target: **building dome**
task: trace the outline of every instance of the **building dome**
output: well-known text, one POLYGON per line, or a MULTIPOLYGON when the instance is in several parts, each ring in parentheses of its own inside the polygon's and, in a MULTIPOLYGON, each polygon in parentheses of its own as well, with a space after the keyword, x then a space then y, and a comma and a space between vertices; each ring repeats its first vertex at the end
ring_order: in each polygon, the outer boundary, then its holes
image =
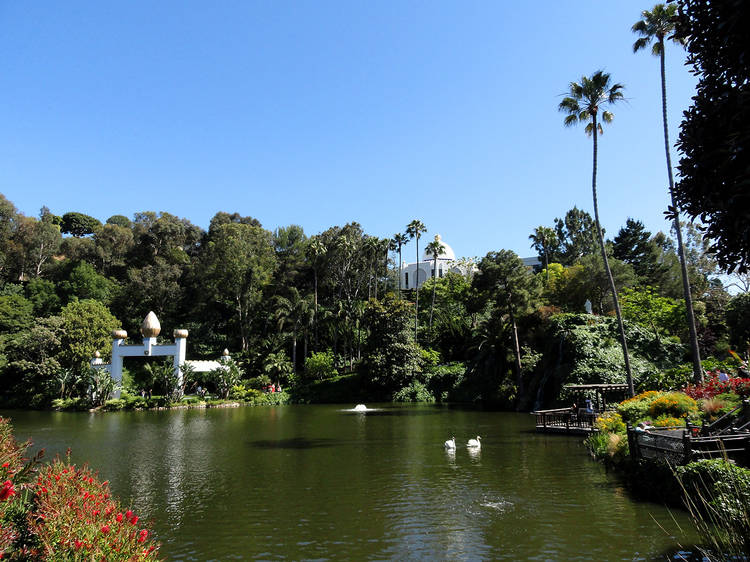
MULTIPOLYGON (((438 256, 438 261, 444 260, 448 260, 452 261, 456 259, 455 254, 452 248, 442 240, 439 234, 435 236, 435 240, 439 242, 443 248, 444 252, 438 256)), ((433 261, 433 256, 425 251, 422 258, 422 261, 433 261)))

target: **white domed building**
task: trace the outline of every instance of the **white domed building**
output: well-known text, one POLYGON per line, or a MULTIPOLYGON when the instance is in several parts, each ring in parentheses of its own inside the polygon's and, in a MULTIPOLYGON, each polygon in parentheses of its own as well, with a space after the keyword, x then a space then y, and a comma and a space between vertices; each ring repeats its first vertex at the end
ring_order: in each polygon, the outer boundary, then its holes
MULTIPOLYGON (((428 279, 432 278, 434 262, 433 256, 424 251, 420 263, 402 263, 401 274, 401 285, 402 289, 415 289, 422 286, 428 279)), ((437 257, 437 267, 436 278, 443 278, 449 271, 463 275, 467 275, 473 272, 476 268, 469 262, 465 263, 457 261, 454 251, 449 245, 443 242, 439 234, 435 236, 435 241, 439 242, 443 249, 443 253, 437 257)))

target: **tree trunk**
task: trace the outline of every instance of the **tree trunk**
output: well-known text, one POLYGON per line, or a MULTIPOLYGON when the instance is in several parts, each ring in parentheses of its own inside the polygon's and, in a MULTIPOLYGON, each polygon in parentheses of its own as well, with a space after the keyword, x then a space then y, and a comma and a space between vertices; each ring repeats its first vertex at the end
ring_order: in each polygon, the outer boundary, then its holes
POLYGON ((314 348, 315 352, 319 351, 318 346, 318 282, 317 269, 315 268, 313 269, 314 275, 314 316, 313 320, 314 324, 314 348))
POLYGON ((436 287, 437 262, 437 260, 435 257, 433 265, 433 276, 432 274, 433 281, 432 296, 429 321, 429 325, 430 331, 432 328, 433 314, 435 301, 436 287))
POLYGON ((402 265, 401 244, 399 244, 398 249, 399 258, 398 271, 398 297, 400 301, 401 299, 401 292, 402 290, 401 285, 402 265))
POLYGON ((631 397, 635 395, 634 387, 624 326, 616 288, 609 264, 599 218, 596 183, 597 167, 597 152, 598 146, 597 139, 598 135, 596 113, 592 113, 593 135, 593 162, 592 185, 593 202, 595 215, 596 228, 605 269, 609 282, 613 297, 613 301, 618 323, 625 365, 626 375, 629 391, 631 397))
POLYGON ((296 357, 297 342, 296 331, 294 331, 292 337, 292 357, 293 373, 297 374, 296 373, 297 368, 296 357))
POLYGON ((520 349, 517 327, 514 315, 512 311, 512 307, 509 307, 509 314, 511 319, 512 327, 513 350, 514 352, 515 366, 518 390, 518 397, 520 398, 524 392, 524 387, 523 382, 520 349))
POLYGON ((416 240, 416 262, 417 268, 415 274, 415 285, 416 289, 415 308, 415 343, 419 342, 418 341, 418 319, 419 297, 419 274, 420 270, 419 263, 419 256, 418 249, 419 233, 417 233, 416 240))
POLYGON ((686 317, 689 329, 693 368, 693 379, 695 384, 701 384, 703 380, 703 373, 697 336, 692 298, 679 217, 679 209, 675 197, 668 130, 667 112, 664 40, 660 38, 661 51, 660 59, 663 123, 666 159, 671 201, 674 214, 674 226, 676 231, 678 255, 680 260, 683 290, 686 307, 686 317))

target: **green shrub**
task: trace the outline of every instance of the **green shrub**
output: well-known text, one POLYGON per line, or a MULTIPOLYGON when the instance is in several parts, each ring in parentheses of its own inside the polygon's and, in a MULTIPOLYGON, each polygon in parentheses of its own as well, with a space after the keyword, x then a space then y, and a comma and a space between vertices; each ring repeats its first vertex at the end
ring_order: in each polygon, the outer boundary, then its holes
POLYGON ((148 407, 148 401, 143 397, 136 395, 127 394, 123 393, 121 397, 126 403, 125 409, 144 409, 148 407))
POLYGON ((610 463, 618 463, 625 459, 629 453, 629 449, 627 437, 622 433, 593 433, 585 440, 585 444, 595 458, 610 463))
POLYGON ((52 400, 52 407, 57 410, 66 411, 82 411, 90 408, 89 402, 85 398, 79 397, 74 398, 58 399, 52 400))
POLYGON ((435 397, 423 383, 415 380, 411 382, 408 386, 402 388, 393 395, 393 402, 414 402, 431 403, 435 402, 435 397))
POLYGON ((435 367, 439 364, 440 360, 440 351, 430 348, 421 348, 420 346, 419 351, 422 362, 423 367, 425 370, 429 370, 435 367))
POLYGON ((305 377, 314 380, 325 380, 333 377, 337 375, 337 371, 334 364, 334 357, 331 349, 324 352, 315 352, 305 359, 304 369, 305 377))
POLYGON ((722 459, 698 461, 676 469, 675 474, 683 489, 685 501, 697 530, 709 550, 707 559, 736 560, 746 560, 750 549, 750 470, 736 466, 722 459))
POLYGON ((103 409, 107 411, 114 411, 121 410, 125 408, 127 403, 124 399, 120 398, 121 399, 111 399, 106 401, 103 406, 103 409))

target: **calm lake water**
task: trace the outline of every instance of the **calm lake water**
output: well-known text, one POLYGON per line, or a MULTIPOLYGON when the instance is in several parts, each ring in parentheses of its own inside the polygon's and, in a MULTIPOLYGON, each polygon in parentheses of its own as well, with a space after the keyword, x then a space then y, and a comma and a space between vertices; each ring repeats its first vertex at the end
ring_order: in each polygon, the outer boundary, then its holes
POLYGON ((435 406, 396 406, 389 404, 363 414, 344 410, 352 406, 317 405, 98 414, 8 411, 1 414, 11 418, 19 441, 32 436, 35 450, 44 446, 50 456, 71 447, 73 462, 90 462, 126 504, 131 504, 142 518, 149 519, 163 544, 162 555, 175 560, 293 559, 610 560, 664 560, 664 552, 693 540, 687 515, 653 504, 633 501, 612 475, 590 459, 579 437, 535 434, 532 415, 476 411, 435 406), (482 436, 482 450, 474 453, 462 445, 477 434, 482 436), (443 442, 454 434, 459 445, 455 454, 445 452, 443 442))

